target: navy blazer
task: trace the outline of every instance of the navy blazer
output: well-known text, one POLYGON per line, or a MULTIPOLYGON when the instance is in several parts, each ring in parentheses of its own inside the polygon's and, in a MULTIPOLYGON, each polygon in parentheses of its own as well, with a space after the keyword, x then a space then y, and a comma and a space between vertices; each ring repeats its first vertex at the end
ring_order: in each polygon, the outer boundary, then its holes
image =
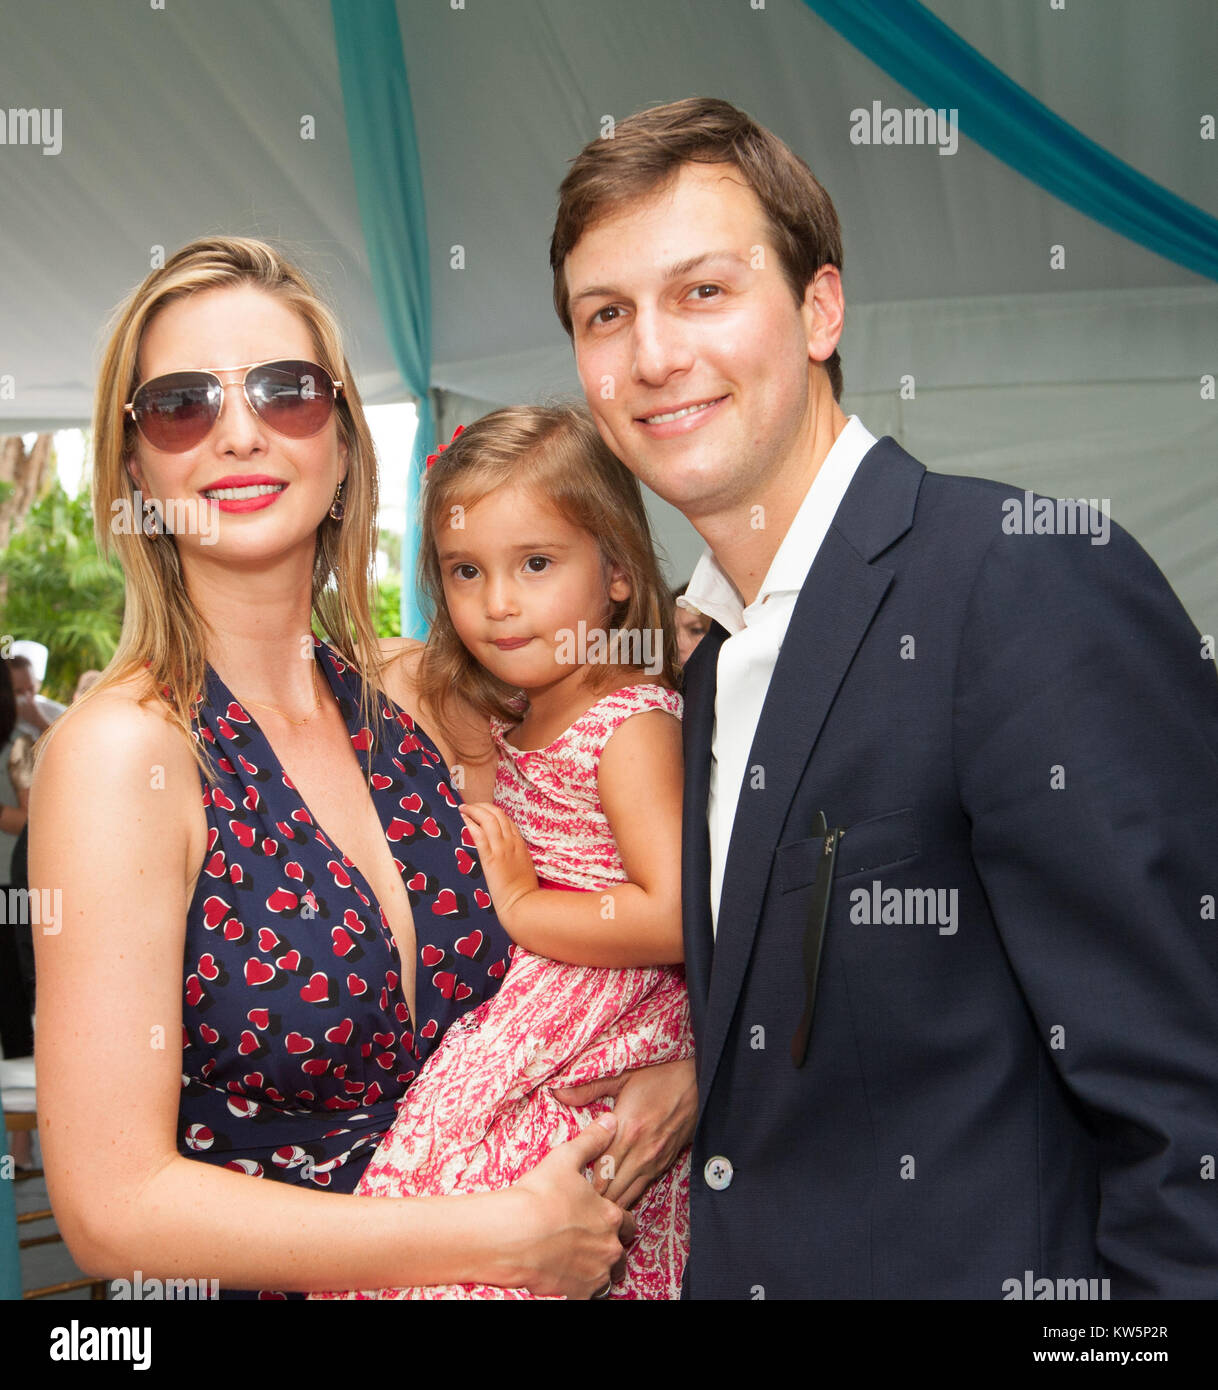
POLYGON ((1108 1279, 1111 1296, 1218 1296, 1218 923, 1218 682, 1213 661, 1167 582, 1142 549, 1114 524, 1106 545, 1087 535, 1011 534, 1011 488, 981 480, 933 474, 885 437, 863 459, 801 590, 766 697, 739 797, 713 943, 706 811, 718 651, 727 633, 715 622, 685 670, 684 936, 700 1099, 691 1190, 692 1250, 683 1293, 690 1298, 1005 1298, 1037 1279, 1108 1279), (790 1047, 806 1004, 803 946, 822 843, 816 813, 842 829, 824 929, 810 1045, 799 1068, 790 1047))

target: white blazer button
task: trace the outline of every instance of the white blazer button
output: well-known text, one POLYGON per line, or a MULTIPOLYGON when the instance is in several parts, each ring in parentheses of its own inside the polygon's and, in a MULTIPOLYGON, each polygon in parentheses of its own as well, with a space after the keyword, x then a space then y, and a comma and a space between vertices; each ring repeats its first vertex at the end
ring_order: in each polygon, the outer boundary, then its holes
POLYGON ((726 1189, 730 1186, 733 1176, 733 1168, 731 1162, 724 1156, 713 1156, 706 1163, 704 1167, 704 1180, 710 1188, 717 1191, 726 1189))

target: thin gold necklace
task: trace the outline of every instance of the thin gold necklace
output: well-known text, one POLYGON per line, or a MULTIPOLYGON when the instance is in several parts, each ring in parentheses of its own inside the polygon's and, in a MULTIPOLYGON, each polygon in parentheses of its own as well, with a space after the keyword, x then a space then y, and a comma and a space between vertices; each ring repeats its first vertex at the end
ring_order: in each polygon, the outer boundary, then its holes
POLYGON ((246 698, 245 703, 254 705, 271 710, 291 724, 299 726, 309 722, 314 718, 321 705, 321 695, 317 677, 317 664, 315 659, 313 665, 313 681, 315 696, 315 704, 312 711, 303 719, 293 719, 281 710, 266 703, 246 698))

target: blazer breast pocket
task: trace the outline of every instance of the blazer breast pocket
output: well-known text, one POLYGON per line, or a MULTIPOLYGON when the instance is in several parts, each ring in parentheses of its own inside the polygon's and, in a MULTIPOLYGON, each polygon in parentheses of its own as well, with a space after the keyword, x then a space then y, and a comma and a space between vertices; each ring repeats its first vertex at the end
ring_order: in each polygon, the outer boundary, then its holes
MULTIPOLYGON (((921 850, 914 808, 904 808, 863 820, 845 828, 838 842, 833 877, 835 883, 851 875, 888 869, 917 857, 921 850)), ((780 891, 786 893, 807 887, 814 882, 824 848, 824 836, 816 836, 778 846, 774 854, 780 891)))

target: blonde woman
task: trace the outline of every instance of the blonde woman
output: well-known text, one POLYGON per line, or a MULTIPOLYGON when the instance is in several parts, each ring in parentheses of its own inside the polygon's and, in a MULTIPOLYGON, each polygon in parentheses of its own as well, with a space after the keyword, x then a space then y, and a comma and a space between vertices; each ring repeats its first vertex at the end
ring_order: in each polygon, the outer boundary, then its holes
MULTIPOLYGON (((45 736, 31 803, 31 884, 62 894, 58 930, 37 941, 40 1008, 36 1044, 42 1139, 52 1204, 75 1259, 91 1274, 214 1278, 230 1296, 288 1296, 316 1289, 477 1281, 586 1297, 605 1285, 632 1222, 582 1176, 612 1140, 614 1119, 559 1148, 511 1189, 481 1196, 387 1201, 350 1195, 404 1091, 454 1020, 496 989, 507 951, 458 802, 489 799, 495 765, 487 728, 472 714, 434 727, 415 690, 416 643, 375 639, 367 601, 378 499, 373 446, 333 319, 303 275, 261 242, 219 237, 189 244, 151 275, 122 308, 101 365, 95 421, 94 515, 102 542, 119 553, 128 592, 120 650, 101 678, 45 736), (451 774, 454 727, 466 754, 461 777, 451 774)), ((618 1169, 656 1174, 688 1136, 688 1077, 637 1075, 618 1108, 618 1169)))

